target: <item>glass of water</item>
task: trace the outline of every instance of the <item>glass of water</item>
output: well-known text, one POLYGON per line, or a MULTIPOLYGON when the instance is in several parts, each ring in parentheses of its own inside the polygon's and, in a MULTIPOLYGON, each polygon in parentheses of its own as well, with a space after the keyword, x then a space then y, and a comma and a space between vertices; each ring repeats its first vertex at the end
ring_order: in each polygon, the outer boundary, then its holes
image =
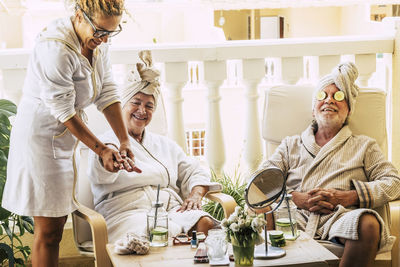
POLYGON ((223 229, 212 229, 208 231, 208 235, 205 241, 205 242, 207 249, 207 254, 209 258, 210 261, 220 261, 225 259, 228 245, 226 240, 225 237, 225 233, 223 229))

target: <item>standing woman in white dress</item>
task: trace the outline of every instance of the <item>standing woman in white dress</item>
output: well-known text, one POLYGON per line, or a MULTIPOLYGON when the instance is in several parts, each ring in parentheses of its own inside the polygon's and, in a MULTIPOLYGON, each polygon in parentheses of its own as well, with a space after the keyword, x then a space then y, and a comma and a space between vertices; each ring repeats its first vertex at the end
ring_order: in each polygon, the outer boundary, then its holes
POLYGON ((73 186, 76 176, 75 149, 80 140, 101 158, 105 169, 112 172, 123 170, 141 172, 135 166, 126 127, 122 119, 120 101, 117 94, 117 87, 112 78, 107 42, 109 38, 117 34, 122 30, 120 22, 124 6, 123 0, 74 0, 75 12, 71 17, 55 20, 38 35, 35 47, 30 59, 22 97, 14 124, 12 129, 6 183, 3 196, 2 207, 17 214, 34 217, 35 229, 32 259, 32 266, 58 266, 59 244, 62 238, 63 228, 68 215, 77 208, 73 198, 73 186), (105 116, 120 141, 119 151, 105 145, 86 127, 83 109, 93 102, 105 116))

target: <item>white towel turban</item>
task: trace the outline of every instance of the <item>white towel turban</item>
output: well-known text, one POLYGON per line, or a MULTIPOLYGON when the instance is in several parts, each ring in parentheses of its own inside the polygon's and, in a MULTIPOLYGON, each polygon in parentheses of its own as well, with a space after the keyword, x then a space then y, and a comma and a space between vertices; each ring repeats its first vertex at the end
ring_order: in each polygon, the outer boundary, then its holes
POLYGON ((143 63, 137 63, 134 68, 129 74, 126 82, 122 92, 122 106, 124 107, 127 102, 136 94, 140 92, 149 95, 153 95, 155 102, 155 107, 157 106, 158 98, 160 94, 160 84, 159 82, 160 72, 153 67, 151 51, 147 50, 139 51, 139 57, 143 63))
POLYGON ((155 102, 155 109, 153 114, 151 123, 145 128, 155 133, 166 135, 168 131, 164 101, 161 93, 159 80, 160 72, 153 67, 153 62, 151 52, 152 51, 146 50, 139 52, 139 58, 144 63, 137 63, 132 71, 128 75, 122 93, 122 107, 124 107, 129 100, 136 94, 139 92, 149 95, 153 95, 155 102))
POLYGON ((344 62, 346 63, 341 63, 334 68, 331 73, 321 78, 317 85, 313 95, 312 104, 312 108, 314 108, 316 101, 316 94, 327 86, 335 84, 338 89, 344 93, 346 101, 349 107, 349 116, 354 113, 356 98, 359 91, 359 87, 355 83, 358 76, 358 72, 357 68, 355 64, 351 62, 344 62))

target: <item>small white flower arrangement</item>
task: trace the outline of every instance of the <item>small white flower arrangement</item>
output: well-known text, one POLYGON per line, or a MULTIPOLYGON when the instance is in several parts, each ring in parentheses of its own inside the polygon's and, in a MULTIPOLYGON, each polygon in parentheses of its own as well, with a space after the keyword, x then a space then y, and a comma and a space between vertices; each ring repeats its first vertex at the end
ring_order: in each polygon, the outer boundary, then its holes
POLYGON ((228 219, 223 219, 221 224, 225 231, 226 235, 227 241, 234 245, 245 246, 252 243, 256 245, 261 244, 264 240, 261 233, 266 222, 263 214, 256 215, 252 215, 248 213, 248 209, 237 206, 233 212, 228 219))

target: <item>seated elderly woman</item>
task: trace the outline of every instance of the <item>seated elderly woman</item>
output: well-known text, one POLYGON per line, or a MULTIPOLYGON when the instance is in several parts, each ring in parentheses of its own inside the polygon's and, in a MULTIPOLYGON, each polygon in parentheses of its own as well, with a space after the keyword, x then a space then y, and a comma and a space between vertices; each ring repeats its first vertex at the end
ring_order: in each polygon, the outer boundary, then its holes
MULTIPOLYGON (((135 154, 135 165, 143 171, 139 173, 133 173, 122 170, 116 173, 106 171, 102 166, 98 156, 93 153, 89 153, 89 168, 88 173, 94 197, 95 210, 103 215, 107 223, 109 239, 112 243, 132 232, 141 235, 146 234, 146 214, 151 208, 151 204, 156 201, 157 186, 161 185, 160 198, 168 212, 169 222, 169 233, 173 236, 183 232, 188 233, 191 229, 207 233, 209 229, 213 227, 216 222, 209 214, 201 210, 201 199, 208 191, 220 191, 222 185, 210 182, 210 173, 200 166, 198 161, 186 155, 176 143, 164 136, 152 133, 145 128, 152 120, 153 113, 157 111, 164 113, 162 102, 158 103, 160 93, 158 80, 159 72, 152 68, 152 60, 150 51, 142 51, 139 55, 144 64, 138 63, 135 70, 131 72, 122 97, 122 113, 124 121, 127 126, 132 147, 135 154)), ((111 129, 99 138, 108 145, 119 147, 118 138, 111 129)))
POLYGON ((312 112, 314 120, 310 126, 300 135, 285 138, 272 156, 262 164, 262 168, 279 167, 287 177, 287 185, 298 208, 297 220, 299 227, 315 239, 330 240, 344 245, 344 252, 339 266, 369 266, 374 260, 378 250, 383 252, 391 249, 395 238, 389 235, 388 227, 374 209, 400 197, 400 181, 398 172, 394 166, 386 160, 376 141, 366 136, 354 135, 347 124, 349 117, 354 111, 355 104, 359 89, 355 84, 358 73, 356 66, 352 63, 343 63, 334 68, 332 73, 322 78, 317 85, 313 98, 312 112))

